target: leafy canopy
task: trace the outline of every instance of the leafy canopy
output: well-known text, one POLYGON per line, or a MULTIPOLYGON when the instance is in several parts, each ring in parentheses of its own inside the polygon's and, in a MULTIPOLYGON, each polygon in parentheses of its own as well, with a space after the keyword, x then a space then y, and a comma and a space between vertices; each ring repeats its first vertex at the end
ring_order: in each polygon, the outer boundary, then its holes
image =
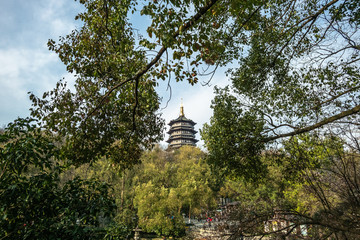
POLYGON ((0 136, 0 235, 1 239, 58 239, 84 239, 92 236, 103 237, 106 233, 105 229, 100 227, 100 218, 109 218, 114 213, 115 205, 109 194, 109 186, 98 181, 75 178, 62 182, 60 178, 63 168, 60 164, 59 151, 48 136, 37 127, 33 119, 19 119, 9 125, 0 136))
POLYGON ((203 127, 202 135, 213 162, 221 166, 225 166, 230 171, 237 171, 239 175, 251 176, 255 168, 251 165, 260 166, 257 160, 252 157, 252 153, 258 154, 276 146, 276 141, 303 133, 315 131, 325 132, 325 126, 332 126, 326 132, 336 134, 341 132, 345 125, 349 124, 353 126, 357 125, 360 106, 359 83, 360 79, 359 70, 359 14, 360 5, 358 1, 290 1, 275 1, 262 5, 258 12, 259 16, 254 23, 253 28, 244 28, 242 32, 246 34, 246 51, 238 59, 239 65, 228 71, 231 82, 231 87, 215 91, 217 95, 212 104, 214 114, 209 123, 203 127), (220 139, 228 145, 225 152, 216 140, 220 139), (238 171, 239 166, 244 168, 238 171))

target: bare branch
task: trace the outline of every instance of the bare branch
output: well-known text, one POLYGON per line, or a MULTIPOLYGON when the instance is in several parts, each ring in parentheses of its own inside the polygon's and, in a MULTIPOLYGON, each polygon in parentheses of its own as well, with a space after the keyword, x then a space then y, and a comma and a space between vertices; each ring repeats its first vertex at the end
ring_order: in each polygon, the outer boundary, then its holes
POLYGON ((318 11, 314 14, 307 17, 303 19, 296 23, 298 24, 303 23, 298 27, 297 27, 295 31, 294 31, 286 42, 283 46, 278 53, 278 55, 275 59, 281 54, 298 32, 300 32, 308 23, 313 22, 310 24, 313 24, 316 20, 320 14, 321 14, 325 11, 331 6, 340 0, 334 0, 324 6, 318 11))
POLYGON ((339 95, 333 96, 333 97, 326 100, 322 102, 311 108, 311 110, 317 109, 319 107, 323 105, 333 101, 342 96, 352 92, 360 88, 360 86, 356 86, 356 87, 351 88, 343 92, 338 94, 339 95))
POLYGON ((358 105, 353 108, 346 111, 344 111, 338 114, 331 117, 325 119, 313 125, 298 129, 294 131, 288 133, 280 134, 277 136, 268 137, 263 140, 265 142, 269 142, 278 139, 297 135, 303 133, 309 132, 313 130, 317 129, 327 124, 334 122, 338 120, 354 114, 360 112, 360 105, 358 105))

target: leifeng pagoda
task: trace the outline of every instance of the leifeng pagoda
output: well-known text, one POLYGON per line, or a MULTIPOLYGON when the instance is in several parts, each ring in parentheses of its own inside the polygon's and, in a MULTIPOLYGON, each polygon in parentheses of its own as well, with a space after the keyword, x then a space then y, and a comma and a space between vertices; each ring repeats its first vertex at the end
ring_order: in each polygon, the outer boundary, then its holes
POLYGON ((180 114, 178 118, 170 121, 171 122, 167 124, 170 126, 170 130, 167 132, 170 136, 168 140, 166 142, 170 143, 169 144, 168 149, 174 149, 179 148, 182 146, 187 145, 196 146, 196 142, 198 142, 198 141, 195 137, 196 132, 198 131, 194 130, 194 126, 196 123, 189 119, 185 117, 184 112, 184 108, 182 104, 181 105, 180 110, 180 114))

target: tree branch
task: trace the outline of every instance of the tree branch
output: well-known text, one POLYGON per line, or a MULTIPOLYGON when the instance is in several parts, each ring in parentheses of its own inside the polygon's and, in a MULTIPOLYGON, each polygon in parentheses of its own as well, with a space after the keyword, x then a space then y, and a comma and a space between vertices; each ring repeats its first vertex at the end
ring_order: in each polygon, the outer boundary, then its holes
POLYGON ((283 46, 280 50, 275 58, 276 60, 284 50, 299 31, 310 22, 314 22, 311 24, 313 24, 321 13, 322 13, 331 6, 340 0, 334 0, 324 6, 318 11, 314 14, 307 17, 303 19, 296 24, 298 24, 302 23, 291 35, 290 37, 283 46))
POLYGON ((353 108, 346 111, 344 111, 338 114, 331 117, 325 119, 313 125, 302 128, 299 129, 288 133, 280 134, 277 136, 268 137, 263 139, 264 142, 268 142, 282 138, 293 136, 303 133, 309 132, 313 130, 321 127, 325 125, 336 121, 343 118, 354 114, 360 112, 360 105, 357 105, 357 106, 353 108))
POLYGON ((343 92, 339 93, 339 94, 328 99, 322 102, 311 108, 311 110, 317 109, 317 108, 334 100, 344 95, 352 92, 360 88, 360 86, 355 86, 357 87, 353 87, 343 92))
MULTIPOLYGON (((94 109, 90 111, 90 113, 85 117, 84 122, 99 109, 100 109, 104 102, 110 95, 112 92, 125 84, 132 81, 138 82, 140 78, 152 68, 160 59, 164 53, 167 49, 167 46, 162 46, 162 47, 157 54, 152 60, 151 62, 147 64, 144 68, 140 69, 135 75, 114 86, 102 97, 100 101, 94 109)), ((199 12, 192 17, 187 23, 183 25, 182 32, 187 31, 190 27, 194 26, 199 19, 219 0, 211 0, 207 5, 201 8, 200 8, 199 12)), ((179 29, 173 34, 173 38, 176 39, 180 34, 180 29, 179 29)), ((137 105, 137 101, 138 101, 136 98, 135 108, 134 106, 133 114, 135 114, 135 112, 137 105)), ((135 97, 137 98, 137 90, 135 90, 135 97)), ((134 122, 135 118, 133 115, 133 120, 134 122)), ((133 127, 134 129, 134 124, 133 127)))

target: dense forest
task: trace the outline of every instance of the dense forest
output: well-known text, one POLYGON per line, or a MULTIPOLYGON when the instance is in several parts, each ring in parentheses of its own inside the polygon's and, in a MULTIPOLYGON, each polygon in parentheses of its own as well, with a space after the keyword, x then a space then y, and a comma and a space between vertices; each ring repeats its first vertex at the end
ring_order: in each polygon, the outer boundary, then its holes
POLYGON ((76 78, 74 89, 68 88, 64 80, 59 80, 54 89, 39 96, 29 95, 32 105, 29 118, 18 118, 0 131, 0 239, 127 239, 135 227, 161 236, 177 238, 186 237, 186 219, 200 219, 215 215, 219 208, 219 199, 229 199, 234 203, 216 230, 228 239, 266 237, 273 239, 360 239, 360 185, 359 102, 360 2, 345 0, 302 1, 292 0, 208 0, 151 0, 147 1, 79 0, 85 9, 75 17, 83 24, 67 35, 48 42, 49 50, 55 52, 66 67, 76 78), (215 87, 215 97, 212 103, 213 115, 200 131, 206 151, 191 147, 183 147, 174 151, 166 151, 156 145, 163 137, 164 122, 159 107, 162 100, 154 89, 160 81, 167 81, 170 87, 180 81, 188 81, 190 87, 202 80, 205 85, 211 84, 212 77, 219 71, 226 73, 230 84, 225 88, 215 87), (141 33, 132 27, 133 16, 146 18, 147 32, 141 33))

